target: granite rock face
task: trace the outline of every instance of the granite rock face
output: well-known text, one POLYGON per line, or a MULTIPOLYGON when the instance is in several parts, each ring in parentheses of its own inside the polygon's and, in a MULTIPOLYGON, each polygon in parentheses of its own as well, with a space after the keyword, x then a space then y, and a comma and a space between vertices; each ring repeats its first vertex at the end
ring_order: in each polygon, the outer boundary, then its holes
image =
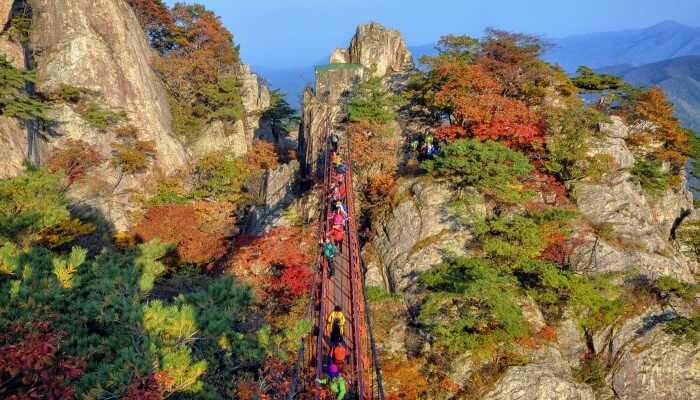
POLYGON ((596 337, 596 345, 598 352, 613 366, 607 378, 609 385, 619 399, 627 400, 678 399, 695 399, 700 391, 700 348, 696 345, 675 340, 673 336, 663 332, 663 324, 677 317, 674 311, 654 307, 643 314, 628 321, 619 328, 614 330, 610 328, 596 337))
POLYGON ((187 161, 185 149, 170 133, 171 117, 165 90, 149 64, 153 53, 134 14, 126 2, 115 0, 31 0, 34 16, 31 45, 37 64, 38 90, 48 94, 63 84, 89 89, 99 93, 101 101, 108 107, 125 111, 140 128, 140 140, 153 140, 157 153, 155 164, 165 172, 169 172, 185 165, 187 161))
MULTIPOLYGON (((408 179, 398 184, 395 206, 385 215, 373 222, 373 239, 363 249, 367 267, 366 284, 370 286, 378 286, 400 291, 408 290, 414 286, 419 275, 441 261, 446 254, 465 255, 473 237, 470 231, 461 226, 449 210, 449 205, 454 199, 455 194, 449 184, 426 179, 422 180, 408 179)), ((477 206, 477 212, 486 213, 485 205, 477 206)))
POLYGON ((595 396, 593 390, 590 386, 576 382, 572 376, 568 365, 557 349, 553 348, 545 348, 533 362, 523 366, 511 367, 497 382, 494 389, 484 396, 482 400, 594 400, 595 396))
POLYGON ((625 141, 631 129, 618 117, 611 117, 611 122, 600 124, 600 135, 590 145, 589 155, 608 154, 615 162, 615 169, 606 172, 599 180, 585 179, 572 184, 572 192, 579 210, 584 218, 598 231, 596 235, 587 234, 584 242, 574 258, 574 263, 579 270, 591 273, 636 270, 652 278, 664 275, 670 275, 684 281, 693 281, 693 265, 671 243, 672 229, 694 208, 684 175, 680 187, 668 189, 660 198, 646 194, 640 184, 635 182, 628 170, 635 162, 635 156, 628 148, 625 141))
POLYGON ((379 24, 372 22, 358 27, 356 33, 351 42, 349 50, 350 58, 350 62, 362 65, 369 69, 374 77, 383 77, 394 72, 399 72, 413 67, 412 56, 405 43, 399 30, 388 29, 379 24))

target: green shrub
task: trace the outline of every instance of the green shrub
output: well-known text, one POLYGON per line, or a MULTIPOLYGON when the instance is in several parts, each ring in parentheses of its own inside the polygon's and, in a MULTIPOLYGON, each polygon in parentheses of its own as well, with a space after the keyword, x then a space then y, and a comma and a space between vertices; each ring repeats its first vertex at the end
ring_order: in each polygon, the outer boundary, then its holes
POLYGON ((49 120, 48 113, 51 106, 47 103, 29 95, 26 91, 26 86, 27 82, 36 82, 35 72, 16 69, 4 54, 0 54, 0 114, 24 120, 32 120, 36 119, 49 120))
POLYGON ((669 189, 671 182, 671 177, 669 173, 663 171, 661 162, 654 160, 637 160, 630 170, 633 180, 641 185, 644 190, 650 195, 656 197, 661 197, 669 189))
POLYGON ((569 308, 577 319, 584 330, 595 331, 612 323, 621 316, 624 310, 622 301, 617 300, 620 291, 603 277, 591 278, 561 269, 554 265, 547 262, 536 260, 522 260, 515 265, 513 270, 523 288, 527 291, 528 295, 537 302, 549 318, 560 318, 565 308, 569 308))
POLYGON ((50 100, 59 101, 74 103, 79 103, 82 99, 87 90, 77 87, 63 83, 59 84, 59 88, 49 95, 50 100))
POLYGON ((246 179, 249 173, 242 160, 229 153, 221 152, 215 152, 202 157, 197 163, 195 169, 196 184, 195 196, 199 198, 213 198, 225 201, 235 201, 241 198, 242 194, 242 186, 246 179))
POLYGON ((106 109, 94 102, 89 102, 79 113, 82 118, 96 128, 102 131, 104 131, 120 123, 128 120, 127 114, 123 111, 112 111, 106 109))
POLYGON ((366 300, 369 302, 381 302, 387 300, 399 299, 402 297, 398 294, 392 293, 382 288, 373 286, 367 286, 366 289, 366 296, 367 296, 366 300))
POLYGON ((495 142, 482 142, 470 139, 461 139, 445 146, 443 153, 430 160, 421 162, 421 168, 438 176, 450 176, 459 180, 462 185, 474 186, 490 197, 500 202, 507 203, 521 203, 530 197, 531 193, 523 188, 522 181, 531 173, 533 169, 525 155, 495 142))
POLYGON ((39 232, 46 228, 56 225, 70 217, 64 192, 64 177, 62 173, 50 174, 44 169, 30 168, 27 172, 12 178, 0 180, 0 242, 28 243, 39 238, 39 232))
POLYGON ((669 276, 663 276, 654 281, 654 287, 659 294, 663 297, 665 297, 670 294, 675 295, 690 303, 694 302, 697 294, 700 293, 700 285, 681 282, 674 278, 669 276))
POLYGON ((398 104, 398 98, 387 90, 383 85, 381 78, 371 78, 358 86, 353 92, 348 104, 348 117, 351 122, 371 122, 381 124, 385 124, 395 119, 396 115, 392 108, 398 104))
POLYGON ((243 118, 245 111, 240 94, 240 84, 236 77, 230 76, 228 77, 220 78, 216 84, 205 85, 201 90, 199 100, 194 108, 196 115, 212 120, 236 121, 243 118))
POLYGON ((544 240, 541 228, 534 219, 524 216, 516 216, 505 216, 486 222, 484 227, 480 229, 478 236, 481 241, 481 247, 488 256, 497 259, 511 262, 515 260, 538 257, 544 248, 544 240))
POLYGON ((548 155, 544 165, 547 171, 558 176, 564 181, 583 178, 596 170, 588 170, 586 163, 590 140, 595 135, 599 123, 605 120, 605 116, 597 111, 583 107, 575 107, 573 108, 555 110, 547 116, 547 139, 546 144, 548 155))
POLYGON ((668 333, 676 336, 675 343, 687 342, 696 345, 700 342, 700 315, 697 315, 690 318, 683 317, 679 317, 667 323, 664 327, 664 331, 668 333))
POLYGON ((606 387, 606 378, 610 368, 601 360, 595 356, 590 356, 583 359, 579 367, 574 368, 573 372, 575 377, 579 382, 587 384, 591 386, 596 390, 600 390, 606 387))
POLYGON ((576 87, 587 90, 595 90, 597 91, 602 90, 619 89, 622 85, 622 78, 611 75, 595 73, 590 67, 582 66, 577 69, 577 76, 571 80, 576 87))
POLYGON ((418 321, 427 327, 434 336, 436 345, 448 353, 455 354, 465 350, 474 349, 513 339, 527 332, 528 326, 517 303, 517 281, 510 275, 501 271, 496 265, 486 260, 459 257, 440 264, 420 276, 420 284, 430 292, 421 307, 418 321))
POLYGON ((191 108, 178 103, 174 98, 170 98, 170 104, 172 116, 172 128, 173 134, 187 141, 193 141, 198 137, 205 127, 206 121, 204 118, 195 116, 191 108))

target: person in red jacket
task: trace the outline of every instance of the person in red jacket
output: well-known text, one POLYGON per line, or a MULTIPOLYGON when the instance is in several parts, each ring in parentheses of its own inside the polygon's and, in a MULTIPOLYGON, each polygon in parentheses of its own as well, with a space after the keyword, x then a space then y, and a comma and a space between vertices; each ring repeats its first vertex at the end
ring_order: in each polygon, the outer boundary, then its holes
POLYGON ((344 231, 342 227, 338 225, 334 225, 330 231, 329 233, 335 244, 340 253, 342 254, 343 245, 344 237, 344 231))

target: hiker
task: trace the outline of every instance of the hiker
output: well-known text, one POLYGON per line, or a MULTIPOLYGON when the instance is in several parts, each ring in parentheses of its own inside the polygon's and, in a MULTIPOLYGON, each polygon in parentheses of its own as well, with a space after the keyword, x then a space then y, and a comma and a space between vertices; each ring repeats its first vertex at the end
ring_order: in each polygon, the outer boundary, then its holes
POLYGON ((344 183, 345 175, 341 173, 336 173, 334 181, 337 185, 341 185, 344 183))
POLYGON ((333 152, 331 156, 331 162, 336 169, 338 168, 338 166, 342 164, 342 160, 340 156, 337 153, 333 152))
POLYGON ((330 136, 330 140, 331 146, 333 152, 337 152, 338 150, 338 144, 339 142, 337 134, 334 132, 332 132, 330 136))
POLYGON ((344 162, 340 161, 341 162, 337 165, 336 166, 336 173, 339 174, 345 174, 346 172, 346 167, 344 162))
POLYGON ((341 195, 341 191, 339 186, 337 185, 333 185, 331 191, 330 195, 332 204, 333 204, 342 198, 341 195))
POLYGON ((418 152, 419 144, 419 142, 417 138, 415 138, 410 142, 409 146, 412 153, 415 154, 418 152))
POLYGON ((342 254, 344 237, 344 231, 342 227, 338 225, 334 225, 331 229, 329 233, 329 234, 338 250, 339 254, 342 254))
POLYGON ((436 150, 435 146, 431 143, 428 143, 426 151, 426 156, 428 157, 432 157, 434 154, 436 150))
POLYGON ((329 269, 329 276, 332 277, 335 271, 334 262, 334 258, 336 250, 334 246, 329 237, 326 237, 325 241, 322 244, 323 254, 326 259, 329 269))
POLYGON ((340 212, 346 219, 348 218, 348 214, 342 201, 339 200, 335 202, 335 208, 336 212, 340 212))
POLYGON ((337 344, 343 342, 344 328, 345 322, 346 320, 340 305, 336 305, 333 311, 328 314, 326 328, 326 334, 329 335, 330 343, 331 347, 333 347, 337 344))
POLYGON ((332 225, 337 225, 343 227, 345 226, 346 218, 340 210, 336 210, 336 212, 332 214, 330 220, 331 218, 332 225))
POLYGON ((344 400, 346 393, 346 383, 343 377, 340 375, 338 367, 334 364, 330 364, 328 367, 328 378, 321 379, 317 379, 317 383, 323 385, 328 385, 330 392, 335 396, 336 400, 344 400))
POLYGON ((340 372, 343 372, 348 354, 347 353, 347 349, 344 343, 339 343, 332 347, 331 351, 329 355, 330 363, 335 364, 338 368, 340 372))

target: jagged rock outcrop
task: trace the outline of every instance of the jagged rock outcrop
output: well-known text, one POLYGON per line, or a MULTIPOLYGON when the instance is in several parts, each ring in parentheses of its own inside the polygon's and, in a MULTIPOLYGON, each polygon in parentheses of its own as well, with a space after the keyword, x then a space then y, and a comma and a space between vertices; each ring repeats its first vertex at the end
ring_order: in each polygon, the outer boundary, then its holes
POLYGON ((314 89, 306 88, 303 97, 303 105, 302 122, 300 126, 299 143, 299 153, 302 157, 305 173, 310 174, 316 174, 320 168, 319 158, 324 138, 333 129, 343 111, 342 96, 365 78, 367 72, 361 67, 347 67, 340 65, 336 67, 332 66, 316 70, 316 83, 314 89))
POLYGON ((351 42, 349 50, 350 61, 348 62, 362 65, 369 69, 374 77, 383 77, 392 72, 398 72, 413 67, 413 63, 412 56, 405 43, 399 30, 388 29, 377 23, 372 22, 358 27, 356 33, 351 42))
POLYGON ((282 214, 295 200, 296 193, 294 184, 299 172, 299 163, 295 160, 288 163, 279 165, 277 168, 266 171, 262 179, 259 195, 262 201, 261 205, 251 212, 244 231, 249 234, 259 235, 264 233, 270 229, 277 226, 288 226, 297 223, 297 221, 291 221, 282 214))
POLYGON ((700 391, 700 348, 696 345, 674 341, 674 337, 663 331, 663 324, 676 317, 674 311, 653 307, 643 314, 629 320, 618 329, 609 329, 600 333, 596 338, 596 349, 612 367, 607 380, 616 398, 624 400, 648 400, 695 399, 700 391))
POLYGON ((600 136, 592 141, 589 155, 604 154, 611 156, 617 165, 615 170, 607 171, 601 179, 595 180, 587 179, 573 184, 572 193, 581 214, 599 231, 597 236, 590 234, 586 236, 586 242, 573 259, 578 269, 592 273, 636 270, 651 277, 670 275, 685 281, 693 281, 693 266, 671 244, 671 231, 678 221, 692 209, 692 196, 688 191, 684 177, 680 187, 669 189, 661 198, 655 198, 645 193, 641 185, 633 181, 631 175, 627 170, 635 163, 635 157, 624 142, 629 133, 629 129, 620 117, 612 117, 610 123, 600 124, 600 136))
MULTIPOLYGON (((366 284, 370 286, 378 286, 400 291, 404 291, 413 287, 420 274, 441 261, 446 254, 464 255, 473 237, 470 231, 461 225, 449 209, 449 205, 454 199, 455 193, 448 183, 440 182, 429 179, 407 179, 399 182, 394 196, 392 209, 372 222, 373 238, 363 249, 367 269, 366 276, 366 284)), ((484 204, 475 206, 474 212, 485 214, 486 208, 484 204)))
POLYGON ((356 85, 370 75, 378 77, 385 77, 390 74, 404 71, 413 67, 412 57, 399 31, 387 29, 375 22, 359 26, 348 49, 335 49, 330 58, 330 65, 316 68, 316 81, 314 89, 308 89, 304 92, 302 120, 299 137, 299 153, 306 173, 315 174, 318 170, 318 158, 323 138, 335 125, 343 114, 345 95, 356 85))
POLYGON ((482 398, 485 400, 595 400, 593 389, 589 386, 576 382, 572 376, 568 365, 557 349, 550 347, 543 349, 533 362, 523 366, 512 367, 500 378, 493 389, 482 398))
POLYGON ((261 81, 258 75, 251 71, 250 67, 246 64, 241 64, 237 75, 241 86, 241 96, 246 115, 244 124, 245 128, 245 138, 248 151, 252 145, 253 139, 262 135, 259 131, 261 128, 261 115, 271 104, 271 99, 269 90, 261 81))
MULTIPOLYGON (((153 172, 171 173, 187 164, 187 154, 183 145, 171 135, 171 117, 166 93, 160 81, 149 65, 153 53, 133 12, 126 2, 115 0, 32 0, 33 24, 30 45, 35 60, 38 80, 37 91, 50 94, 64 84, 87 89, 95 93, 95 102, 105 109, 124 111, 134 125, 138 127, 138 140, 153 141, 156 155, 148 171, 134 175, 123 175, 120 171, 105 164, 94 174, 100 178, 100 182, 90 182, 93 187, 71 187, 68 196, 82 205, 97 211, 118 230, 126 229, 130 223, 131 213, 139 208, 132 199, 134 193, 142 193, 153 172)), ((87 123, 76 111, 64 104, 55 106, 52 128, 44 137, 47 143, 42 159, 50 149, 61 148, 68 139, 79 139, 93 145, 104 158, 109 159, 112 153, 111 145, 116 139, 114 133, 104 132, 87 123)))

